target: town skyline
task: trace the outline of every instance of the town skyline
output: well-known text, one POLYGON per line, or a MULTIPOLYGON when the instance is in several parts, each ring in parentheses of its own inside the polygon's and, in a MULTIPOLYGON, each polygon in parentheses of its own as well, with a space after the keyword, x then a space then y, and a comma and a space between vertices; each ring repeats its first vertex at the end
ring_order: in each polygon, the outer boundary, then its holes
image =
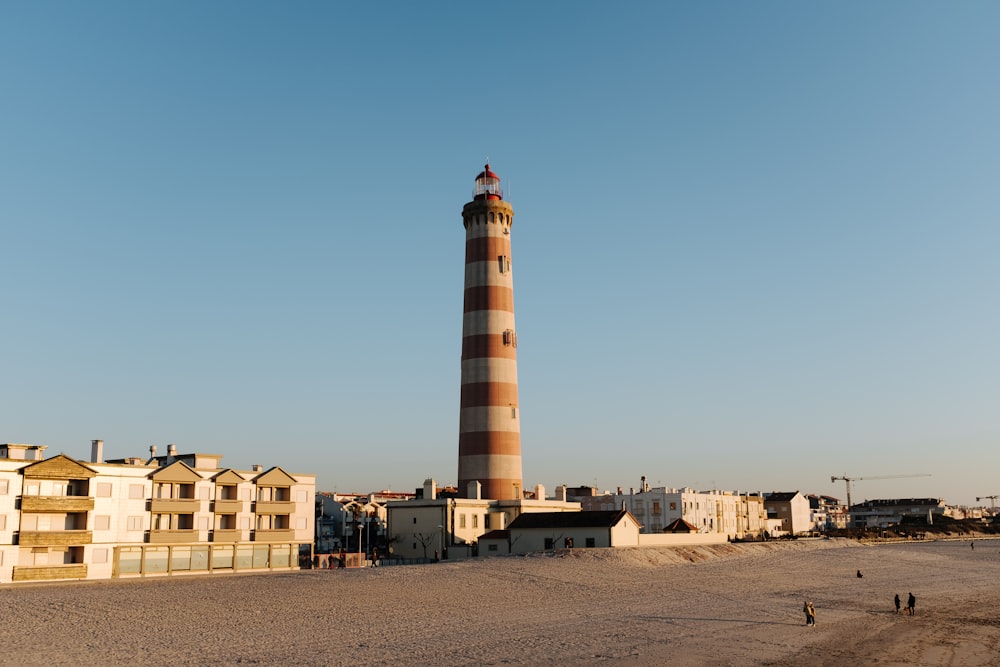
POLYGON ((0 76, 3 80, 0 234, 5 262, 0 442, 27 442, 85 460, 91 438, 105 440, 108 458, 146 455, 150 445, 221 454, 236 469, 279 459, 288 469, 317 474, 318 491, 412 490, 430 476, 447 485, 457 482, 464 234, 461 214, 478 172, 489 159, 518 215, 512 226, 524 486, 636 486, 642 474, 655 486, 819 493, 845 499, 842 476, 933 475, 862 482, 853 499, 937 496, 960 506, 1000 492, 998 439, 1000 205, 994 191, 1000 171, 1000 92, 995 85, 997 5, 975 2, 952 6, 890 2, 872 6, 574 4, 574 10, 513 3, 484 18, 455 6, 340 7, 322 3, 141 6, 127 3, 22 5, 7 8, 0 30, 0 76))

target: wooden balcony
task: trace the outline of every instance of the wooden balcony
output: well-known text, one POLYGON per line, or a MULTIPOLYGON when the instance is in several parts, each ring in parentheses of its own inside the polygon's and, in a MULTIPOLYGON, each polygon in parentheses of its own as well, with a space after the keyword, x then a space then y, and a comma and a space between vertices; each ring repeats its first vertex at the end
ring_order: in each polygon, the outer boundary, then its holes
POLYGON ((295 509, 295 503, 291 501, 257 501, 255 504, 255 513, 269 515, 288 515, 293 513, 295 509))
POLYGON ((20 531, 18 543, 21 546, 78 546, 92 543, 92 532, 84 530, 64 530, 62 531, 20 531))
POLYGON ((188 514, 200 511, 201 507, 201 501, 194 499, 160 499, 150 499, 150 512, 156 514, 188 514))
POLYGON ((21 512, 52 512, 67 513, 92 511, 94 507, 94 499, 87 496, 21 496, 21 512))
POLYGON ((40 581, 70 579, 84 579, 87 575, 87 564, 67 564, 65 565, 41 566, 13 566, 13 581, 40 581))
POLYGON ((215 529, 213 532, 213 536, 212 541, 218 543, 232 543, 242 541, 242 536, 244 531, 237 529, 215 529))
POLYGON ((272 530, 258 530, 254 531, 254 542, 285 542, 294 540, 294 530, 290 529, 274 529, 272 530))
POLYGON ((213 512, 221 514, 235 514, 243 511, 244 501, 236 500, 224 500, 218 499, 214 501, 213 508, 213 512))
POLYGON ((199 531, 194 529, 190 530, 149 530, 148 543, 159 544, 190 543, 199 541, 199 531))

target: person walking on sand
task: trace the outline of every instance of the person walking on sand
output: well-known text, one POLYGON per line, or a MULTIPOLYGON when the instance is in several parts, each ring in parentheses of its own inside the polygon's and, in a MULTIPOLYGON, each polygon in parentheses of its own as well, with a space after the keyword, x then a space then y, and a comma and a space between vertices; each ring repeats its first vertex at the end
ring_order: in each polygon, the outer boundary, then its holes
POLYGON ((894 598, 895 612, 897 614, 899 613, 901 605, 901 601, 899 596, 897 593, 894 598))
POLYGON ((809 601, 804 601, 803 612, 805 615, 806 622, 806 626, 810 626, 811 624, 810 604, 809 601))
POLYGON ((811 627, 815 627, 816 623, 815 610, 812 602, 807 602, 807 616, 809 621, 808 623, 811 627))
POLYGON ((912 616, 915 615, 915 604, 916 600, 914 596, 911 591, 908 596, 907 605, 907 613, 912 616))

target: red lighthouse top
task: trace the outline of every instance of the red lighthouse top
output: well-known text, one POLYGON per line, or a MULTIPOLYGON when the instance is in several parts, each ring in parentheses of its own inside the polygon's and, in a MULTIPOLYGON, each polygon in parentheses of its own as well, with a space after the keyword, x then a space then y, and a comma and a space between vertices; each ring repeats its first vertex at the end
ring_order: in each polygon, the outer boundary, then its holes
POLYGON ((499 176, 490 170, 490 166, 487 162, 483 171, 475 178, 474 196, 474 200, 502 200, 503 196, 500 184, 500 180, 499 176))

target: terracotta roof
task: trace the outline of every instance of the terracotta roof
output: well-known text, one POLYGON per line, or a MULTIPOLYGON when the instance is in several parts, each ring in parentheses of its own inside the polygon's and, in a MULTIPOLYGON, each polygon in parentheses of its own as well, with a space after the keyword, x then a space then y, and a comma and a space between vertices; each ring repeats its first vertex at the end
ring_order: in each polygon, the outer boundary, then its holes
POLYGON ((682 519, 683 518, 679 518, 669 524, 664 528, 664 532, 676 533, 685 532, 697 532, 698 528, 682 519))

